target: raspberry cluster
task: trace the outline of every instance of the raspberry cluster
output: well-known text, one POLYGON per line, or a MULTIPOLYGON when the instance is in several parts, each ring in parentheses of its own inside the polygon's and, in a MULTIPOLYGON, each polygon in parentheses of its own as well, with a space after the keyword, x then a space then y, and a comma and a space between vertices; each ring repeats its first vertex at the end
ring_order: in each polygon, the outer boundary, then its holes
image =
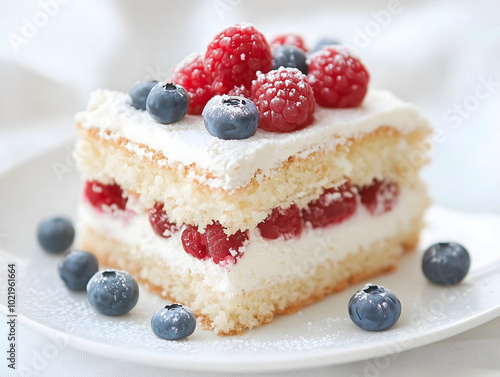
POLYGON ((243 23, 230 26, 216 35, 208 45, 205 53, 192 54, 175 67, 171 81, 185 88, 189 97, 189 114, 201 114, 205 106, 214 95, 226 95, 244 97, 254 102, 259 111, 259 127, 270 132, 292 132, 308 126, 313 122, 316 102, 319 106, 341 108, 359 106, 365 97, 368 87, 369 75, 363 64, 343 47, 336 45, 329 45, 309 55, 303 39, 296 34, 286 34, 278 36, 268 43, 264 35, 251 24, 243 23))
POLYGON ((182 86, 187 90, 190 101, 188 113, 193 114, 201 114, 206 103, 214 96, 220 94, 240 95, 244 96, 248 94, 258 71, 267 73, 272 67, 272 53, 266 38, 251 24, 244 23, 228 27, 215 36, 209 44, 205 53, 191 55, 176 66, 172 77, 172 81, 182 86))

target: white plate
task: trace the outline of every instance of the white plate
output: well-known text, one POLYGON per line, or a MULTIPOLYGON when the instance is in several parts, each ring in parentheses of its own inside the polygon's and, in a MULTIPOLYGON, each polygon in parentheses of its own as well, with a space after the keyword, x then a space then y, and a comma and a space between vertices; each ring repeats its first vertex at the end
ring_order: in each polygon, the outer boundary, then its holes
MULTIPOLYGON (((0 269, 4 277, 7 263, 14 260, 17 264, 18 297, 17 310, 20 322, 64 345, 103 356, 146 364, 193 370, 281 370, 342 363, 391 354, 431 343, 470 329, 500 315, 500 265, 498 253, 500 249, 500 216, 471 214, 434 207, 428 213, 428 226, 423 236, 422 245, 441 240, 455 240, 464 244, 472 254, 472 269, 464 282, 452 288, 444 288, 427 283, 420 270, 421 250, 406 256, 397 271, 371 280, 392 289, 402 301, 403 314, 393 329, 379 333, 363 331, 355 326, 348 317, 347 304, 350 296, 365 284, 359 284, 308 307, 296 314, 280 316, 272 324, 247 332, 244 336, 218 337, 211 332, 198 329, 188 340, 172 342, 159 339, 150 330, 150 319, 155 310, 165 304, 162 300, 143 289, 137 306, 128 314, 117 318, 105 317, 92 310, 84 293, 73 293, 67 290, 57 275, 56 266, 60 257, 48 255, 38 248, 35 237, 36 225, 41 218, 49 214, 64 213, 73 216, 79 192, 79 180, 71 154, 71 145, 64 145, 53 149, 7 172, 0 176, 0 247, 6 251, 0 253, 0 269)), ((0 311, 6 312, 5 284, 1 284, 2 293, 0 311)))

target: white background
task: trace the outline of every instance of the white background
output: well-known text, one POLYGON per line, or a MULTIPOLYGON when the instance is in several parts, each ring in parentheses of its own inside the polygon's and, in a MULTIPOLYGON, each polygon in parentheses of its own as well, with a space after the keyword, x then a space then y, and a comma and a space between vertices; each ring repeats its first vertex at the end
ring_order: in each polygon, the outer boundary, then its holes
MULTIPOLYGON (((127 91, 136 80, 149 78, 164 79, 169 78, 171 67, 192 51, 203 51, 213 35, 230 24, 241 21, 253 22, 269 39, 280 32, 292 32, 303 35, 310 48, 322 36, 334 37, 354 48, 370 72, 372 86, 391 90, 404 99, 417 104, 437 129, 432 156, 434 163, 424 172, 433 196, 438 203, 469 211, 500 212, 500 49, 500 2, 496 1, 319 1, 249 1, 239 0, 169 1, 41 0, 37 1, 3 0, 0 4, 0 170, 60 141, 74 136, 73 114, 85 108, 89 92, 100 87, 127 91)), ((377 373, 394 375, 435 371, 446 366, 455 375, 468 375, 467 368, 500 369, 500 324, 499 319, 447 341, 403 354, 377 373)), ((35 375, 87 375, 104 376, 119 371, 122 376, 159 375, 164 371, 119 363, 66 349, 62 350, 35 375)), ((25 362, 51 343, 26 329, 20 328, 20 362, 25 362)), ((374 375, 367 369, 368 361, 308 373, 312 375, 352 374, 357 375, 374 375)), ((296 372, 282 375, 296 376, 308 374, 296 372)), ((2 377, 5 363, 1 357, 0 362, 2 377)), ((183 376, 195 375, 178 372, 183 376)))

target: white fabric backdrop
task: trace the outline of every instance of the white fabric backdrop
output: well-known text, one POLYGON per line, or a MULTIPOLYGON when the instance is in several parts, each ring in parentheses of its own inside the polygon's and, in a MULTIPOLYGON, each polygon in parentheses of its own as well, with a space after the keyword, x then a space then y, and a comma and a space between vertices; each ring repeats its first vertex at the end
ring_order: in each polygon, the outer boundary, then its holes
MULTIPOLYGON (((240 0, 179 1, 29 0, 22 1, 4 0, 0 8, 0 170, 31 154, 74 135, 72 115, 85 107, 89 92, 98 87, 127 90, 136 80, 150 78, 164 79, 169 76, 171 67, 191 51, 203 51, 212 36, 227 25, 241 21, 251 21, 270 38, 279 32, 293 32, 303 35, 311 47, 321 35, 334 37, 353 47, 370 71, 372 86, 389 89, 403 98, 417 104, 436 127, 434 163, 424 172, 436 202, 466 210, 500 212, 500 176, 498 169, 500 152, 500 1, 442 2, 399 0, 345 1, 290 0, 286 1, 240 0)), ((458 375, 468 368, 500 369, 500 323, 499 319, 447 341, 402 354, 381 372, 396 375, 418 367, 416 374, 435 374, 436 368, 450 367, 458 375)), ((71 350, 64 350, 37 375, 109 375, 119 371, 124 376, 165 374, 162 370, 118 363, 71 350)), ((21 359, 27 360, 42 349, 46 340, 21 327, 21 359)), ((367 361, 307 373, 311 375, 330 375, 335 372, 350 375, 375 375, 365 371, 367 361)), ((169 375, 190 376, 194 374, 169 371, 169 375)), ((295 376, 306 374, 297 372, 281 374, 295 376)))

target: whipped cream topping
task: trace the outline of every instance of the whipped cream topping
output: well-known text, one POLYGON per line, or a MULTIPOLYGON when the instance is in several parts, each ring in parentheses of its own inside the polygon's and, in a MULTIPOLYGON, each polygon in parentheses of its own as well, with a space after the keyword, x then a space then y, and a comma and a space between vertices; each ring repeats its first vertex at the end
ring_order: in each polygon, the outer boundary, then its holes
MULTIPOLYGON (((239 250, 244 252, 235 264, 227 268, 218 265, 209 260, 201 261, 184 252, 181 241, 182 229, 169 238, 160 238, 153 232, 146 213, 132 216, 130 212, 119 213, 99 212, 87 202, 81 201, 79 209, 80 226, 88 225, 129 245, 131 250, 141 250, 141 255, 162 258, 172 269, 181 274, 203 274, 205 282, 215 290, 228 295, 239 295, 244 290, 248 292, 272 284, 276 284, 296 278, 302 279, 313 274, 318 266, 330 262, 337 262, 346 258, 348 254, 357 252, 360 247, 368 249, 373 243, 412 229, 412 221, 420 215, 428 200, 423 184, 417 184, 414 188, 409 185, 402 186, 398 202, 392 210, 386 213, 373 216, 360 204, 355 215, 341 223, 324 228, 313 229, 307 226, 300 237, 286 241, 282 239, 266 240, 261 237, 257 228, 250 231, 248 243, 239 250)), ((147 267, 143 272, 143 278, 147 278, 147 267)))
MULTIPOLYGON (((209 134, 205 128, 202 116, 188 115, 177 123, 166 125, 158 123, 151 118, 146 111, 138 110, 127 104, 128 94, 110 90, 97 90, 91 94, 87 110, 77 114, 76 121, 85 129, 99 129, 101 137, 112 138, 125 138, 134 143, 142 144, 162 154, 167 159, 159 162, 163 164, 179 163, 181 167, 195 165, 205 173, 194 176, 201 184, 230 191, 243 187, 255 178, 259 180, 267 176, 272 176, 273 170, 277 169, 292 156, 304 158, 312 153, 322 150, 329 150, 345 142, 347 138, 355 138, 374 131, 381 126, 389 126, 405 134, 409 133, 421 127, 429 127, 427 120, 420 115, 416 107, 400 100, 389 92, 371 89, 360 107, 345 109, 328 109, 317 106, 314 123, 302 130, 286 134, 273 133, 258 129, 254 136, 243 140, 222 140, 209 134)), ((134 153, 151 160, 154 156, 143 148, 135 148, 134 153)))

